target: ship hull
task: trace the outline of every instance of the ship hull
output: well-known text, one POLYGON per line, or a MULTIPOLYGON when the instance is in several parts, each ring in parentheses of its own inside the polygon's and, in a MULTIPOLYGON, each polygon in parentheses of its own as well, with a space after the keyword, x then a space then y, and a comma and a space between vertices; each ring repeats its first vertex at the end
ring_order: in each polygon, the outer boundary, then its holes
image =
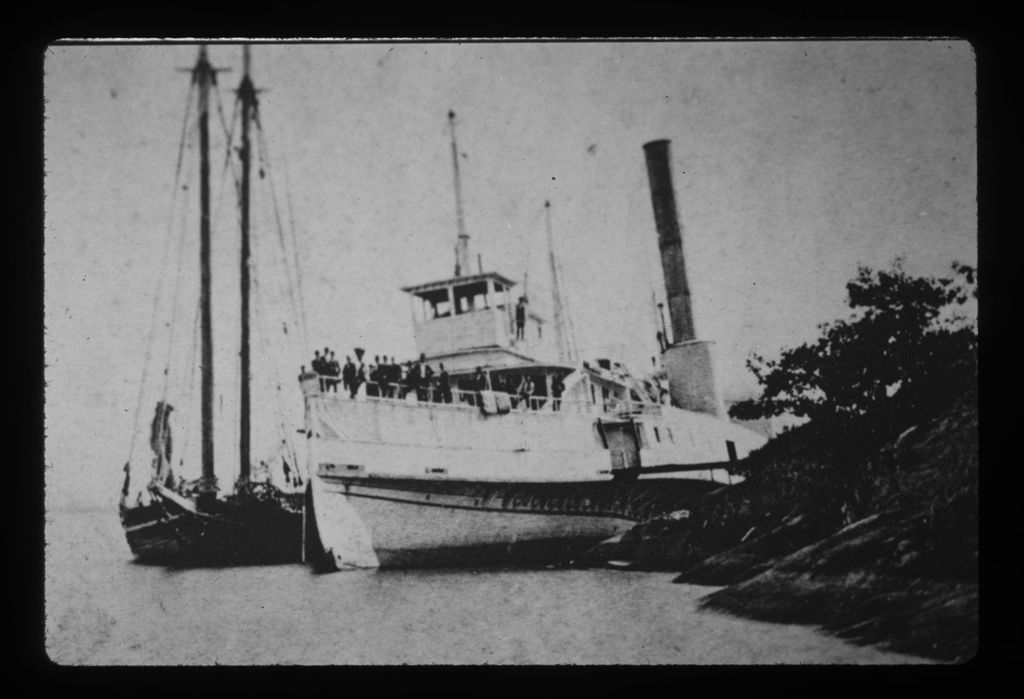
POLYGON ((720 485, 702 481, 673 479, 632 482, 491 483, 434 479, 358 478, 323 475, 311 483, 316 523, 329 564, 338 569, 372 567, 392 568, 446 566, 567 563, 601 541, 629 530, 638 522, 691 508, 701 496, 720 485))
POLYGON ((128 543, 138 562, 176 567, 207 567, 298 563, 302 561, 303 531, 302 494, 282 494, 272 499, 260 499, 239 495, 201 505, 194 499, 159 486, 150 486, 149 503, 135 507, 122 506, 119 512, 128 543))

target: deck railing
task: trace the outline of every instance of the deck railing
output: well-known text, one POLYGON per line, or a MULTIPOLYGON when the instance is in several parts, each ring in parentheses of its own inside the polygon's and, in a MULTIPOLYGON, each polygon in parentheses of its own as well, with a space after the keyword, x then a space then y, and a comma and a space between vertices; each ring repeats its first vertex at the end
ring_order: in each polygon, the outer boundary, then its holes
MULTIPOLYGON (((459 409, 478 409, 482 401, 479 392, 452 388, 445 391, 435 385, 416 387, 403 383, 363 381, 357 394, 357 399, 393 403, 410 403, 410 396, 415 396, 415 403, 424 407, 447 407, 459 409)), ((607 399, 600 403, 546 396, 531 396, 526 398, 513 394, 509 394, 513 412, 527 412, 553 414, 561 412, 592 414, 639 415, 661 415, 660 404, 612 399, 607 399)), ((319 379, 321 395, 336 394, 338 398, 352 399, 351 391, 346 389, 340 378, 307 373, 302 379, 319 379)))

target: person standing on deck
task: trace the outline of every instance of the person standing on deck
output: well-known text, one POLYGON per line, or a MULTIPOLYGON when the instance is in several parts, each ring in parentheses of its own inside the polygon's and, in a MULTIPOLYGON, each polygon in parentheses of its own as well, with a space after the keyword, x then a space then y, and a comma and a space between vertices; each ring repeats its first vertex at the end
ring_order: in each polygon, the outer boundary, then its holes
MULTIPOLYGON (((423 376, 424 380, 423 383, 425 391, 424 400, 435 402, 437 401, 437 394, 434 385, 434 371, 429 365, 424 363, 423 376)), ((425 356, 421 355, 421 360, 425 360, 425 356)))
POLYGON ((421 354, 419 360, 412 365, 409 372, 408 382, 410 389, 416 391, 417 400, 422 401, 426 401, 430 377, 427 372, 433 373, 426 365, 426 359, 425 354, 421 354))
POLYGON ((394 398, 396 394, 396 384, 400 384, 402 371, 400 365, 396 363, 394 356, 392 356, 390 361, 387 365, 386 390, 386 396, 389 398, 394 398))
POLYGON ((350 397, 354 399, 357 394, 361 384, 366 381, 366 367, 362 360, 365 350, 358 347, 354 349, 358 363, 355 367, 353 379, 350 388, 350 397))
POLYGON ((419 398, 421 368, 419 362, 410 362, 409 367, 406 373, 406 394, 413 393, 419 398))
POLYGON ((343 390, 346 392, 351 392, 351 386, 355 377, 356 368, 352 361, 350 356, 346 356, 346 363, 343 368, 342 373, 342 378, 343 390))
MULTIPOLYGON (((469 385, 469 390, 475 393, 481 391, 486 390, 487 386, 486 378, 481 367, 477 367, 474 375, 471 379, 469 385)), ((467 401, 472 405, 477 405, 477 398, 474 394, 466 397, 467 401)))
POLYGON ((368 379, 366 391, 366 396, 381 396, 380 388, 381 380, 381 368, 379 356, 374 356, 374 363, 368 368, 368 379))
POLYGON ((335 359, 335 355, 334 351, 330 351, 330 360, 327 363, 327 369, 326 373, 331 377, 327 382, 328 388, 337 394, 338 378, 341 372, 341 368, 339 362, 335 359))
POLYGON ((452 403, 452 395, 449 375, 442 362, 439 366, 440 374, 439 373, 438 387, 440 394, 440 400, 445 403, 452 403))
POLYGON ((378 373, 379 395, 385 398, 390 397, 389 392, 391 380, 391 367, 388 362, 388 358, 385 354, 378 365, 378 373))
POLYGON ((554 376, 552 382, 552 407, 553 411, 559 411, 561 404, 561 397, 564 392, 565 388, 564 384, 560 376, 554 376))
POLYGON ((329 358, 330 352, 329 347, 325 346, 321 359, 321 367, 318 373, 320 373, 322 377, 320 383, 322 392, 329 390, 330 382, 329 378, 330 372, 329 358))
POLYGON ((319 384, 321 392, 325 390, 325 384, 323 376, 325 373, 325 359, 320 356, 319 350, 314 351, 315 356, 311 364, 312 369, 318 376, 319 384))
POLYGON ((522 340, 525 336, 526 310, 526 299, 524 296, 520 296, 515 309, 516 331, 516 340, 522 340))
POLYGON ((529 375, 524 375, 519 385, 518 391, 524 410, 532 408, 530 400, 534 392, 534 385, 532 380, 529 375))

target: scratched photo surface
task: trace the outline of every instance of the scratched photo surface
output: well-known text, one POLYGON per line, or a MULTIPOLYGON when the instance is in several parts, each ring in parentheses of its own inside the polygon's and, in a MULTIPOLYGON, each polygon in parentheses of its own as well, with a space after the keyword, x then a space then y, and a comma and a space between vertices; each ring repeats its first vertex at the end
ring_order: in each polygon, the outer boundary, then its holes
MULTIPOLYGON (((861 267, 886 268, 898 257, 910 275, 943 276, 954 261, 977 265, 976 61, 969 42, 933 41, 728 41, 255 43, 249 70, 260 104, 252 138, 252 461, 274 469, 284 439, 303 447, 303 396, 298 378, 318 350, 415 360, 418 355, 407 287, 452 277, 460 228, 468 237, 468 272, 495 271, 529 291, 530 307, 543 317, 569 317, 575 354, 582 361, 610 357, 642 373, 658 354, 665 289, 643 145, 667 138, 696 334, 714 343, 718 387, 726 404, 757 395, 758 383, 745 364, 751 353, 770 355, 818 337, 820 325, 847 313, 845 285, 861 267), (560 292, 555 310, 550 258, 558 257, 560 292)), ((928 659, 850 643, 809 626, 751 621, 698 608, 709 587, 673 584, 674 573, 566 567, 366 570, 319 574, 301 563, 190 569, 135 563, 117 514, 128 462, 134 490, 149 477, 153 407, 166 392, 198 381, 199 173, 191 76, 198 44, 82 42, 54 43, 44 53, 46 654, 60 665, 477 664, 629 664, 921 663, 928 659)), ((209 102, 212 336, 214 460, 222 489, 238 478, 240 269, 237 89, 243 73, 242 44, 212 41, 205 46, 217 76, 209 102)), ((182 422, 173 439, 186 479, 199 477, 199 430, 182 422)), ((174 394, 177 414, 197 409, 198 389, 174 394)))

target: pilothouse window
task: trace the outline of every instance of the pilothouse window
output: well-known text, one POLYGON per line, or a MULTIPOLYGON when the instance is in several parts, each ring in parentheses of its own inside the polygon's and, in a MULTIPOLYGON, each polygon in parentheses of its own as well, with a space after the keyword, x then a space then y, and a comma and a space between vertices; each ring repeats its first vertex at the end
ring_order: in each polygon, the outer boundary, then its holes
POLYGON ((489 301, 487 291, 487 285, 485 281, 477 282, 453 287, 455 306, 455 313, 460 314, 489 308, 489 301))
POLYGON ((444 317, 451 315, 451 305, 449 300, 447 287, 418 294, 422 302, 421 310, 418 320, 426 320, 444 317))

